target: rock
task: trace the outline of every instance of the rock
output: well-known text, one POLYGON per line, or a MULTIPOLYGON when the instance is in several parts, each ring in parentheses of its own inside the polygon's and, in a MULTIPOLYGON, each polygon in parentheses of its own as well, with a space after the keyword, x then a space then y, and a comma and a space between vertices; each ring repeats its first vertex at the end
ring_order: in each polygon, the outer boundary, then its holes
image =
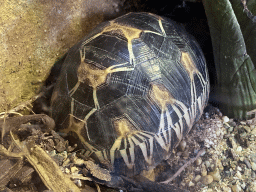
POLYGON ((74 183, 79 187, 82 187, 82 183, 80 179, 74 179, 74 183))
POLYGON ((74 173, 78 171, 78 168, 76 167, 71 167, 71 173, 74 173))
POLYGON ((211 172, 209 172, 209 176, 210 174, 212 176, 214 181, 220 181, 221 177, 219 171, 218 167, 217 169, 216 167, 215 171, 211 172))
POLYGON ((190 187, 194 186, 195 185, 191 180, 188 185, 190 187))
POLYGON ((195 163, 197 166, 201 165, 202 161, 202 160, 199 156, 199 158, 195 160, 195 163))
POLYGON ((249 161, 246 159, 244 159, 244 163, 245 163, 248 169, 251 169, 251 165, 249 161))
POLYGON ((232 121, 229 123, 230 126, 235 127, 236 126, 236 122, 232 121))
POLYGON ((241 185, 242 189, 245 189, 246 187, 246 183, 244 181, 241 185))
POLYGON ((249 191, 252 192, 256 191, 256 181, 255 181, 253 182, 252 182, 248 188, 249 191))
POLYGON ((226 123, 222 126, 226 129, 230 128, 230 125, 226 123))
POLYGON ((222 188, 223 192, 231 192, 231 189, 227 186, 222 186, 222 188))
POLYGON ((224 116, 222 117, 223 123, 228 123, 229 122, 229 118, 226 116, 224 116))
POLYGON ((56 150, 53 150, 48 153, 48 154, 52 157, 56 155, 56 150))
POLYGON ((220 159, 219 158, 217 162, 217 166, 221 172, 222 170, 223 172, 224 168, 220 159))
POLYGON ((232 192, 241 192, 242 190, 242 189, 238 184, 234 184, 236 185, 233 185, 231 189, 232 189, 232 192))
POLYGON ((194 179, 195 182, 198 182, 201 178, 201 176, 200 175, 196 175, 194 179))
POLYGON ((203 164, 201 170, 201 174, 202 176, 206 176, 207 174, 206 166, 203 164))
POLYGON ((205 164, 208 169, 211 165, 212 164, 208 161, 205 161, 205 164))
POLYGON ((251 132, 251 134, 256 135, 256 128, 254 128, 251 132))
POLYGON ((82 165, 84 162, 84 160, 79 158, 76 158, 74 161, 75 164, 78 165, 82 165))
POLYGON ((254 171, 252 173, 251 171, 251 176, 252 178, 256 178, 256 175, 254 171))
POLYGON ((242 175, 241 175, 240 171, 237 171, 237 173, 235 175, 237 178, 242 179, 242 175))
POLYGON ((206 112, 205 111, 204 116, 206 119, 210 119, 209 114, 210 113, 206 112))
MULTIPOLYGON (((243 126, 243 127, 246 131, 247 133, 251 132, 251 127, 249 126, 243 126)), ((245 135, 246 135, 246 134, 245 133, 245 135)))
POLYGON ((252 170, 256 171, 256 163, 252 162, 251 164, 252 168, 252 170))
POLYGON ((231 144, 233 149, 236 149, 237 148, 237 144, 236 143, 232 137, 230 137, 229 140, 231 144))
POLYGON ((189 150, 188 152, 187 150, 183 152, 182 155, 184 159, 187 159, 189 156, 189 150))
POLYGON ((205 175, 207 176, 203 176, 201 179, 201 182, 205 185, 207 185, 213 182, 213 177, 210 175, 205 175))
POLYGON ((181 151, 184 151, 186 147, 186 142, 187 141, 183 140, 179 143, 178 149, 181 151))
POLYGON ((237 151, 240 151, 238 152, 242 151, 242 147, 240 146, 238 146, 237 149, 237 151))
POLYGON ((230 132, 233 132, 234 128, 234 126, 233 128, 232 126, 228 128, 229 133, 230 132))
POLYGON ((251 160, 251 161, 256 163, 256 153, 252 153, 254 154, 250 154, 250 156, 249 156, 251 160))
POLYGON ((70 172, 71 171, 67 168, 65 168, 65 173, 69 174, 70 172))
POLYGON ((242 168, 239 166, 237 166, 237 170, 240 171, 242 171, 242 168))

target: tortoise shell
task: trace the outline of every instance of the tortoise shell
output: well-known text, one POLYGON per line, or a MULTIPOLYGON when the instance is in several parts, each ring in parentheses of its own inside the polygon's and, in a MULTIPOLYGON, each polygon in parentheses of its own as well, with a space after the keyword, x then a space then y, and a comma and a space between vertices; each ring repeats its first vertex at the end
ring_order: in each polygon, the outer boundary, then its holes
POLYGON ((90 156, 102 164, 109 165, 111 170, 116 174, 131 175, 137 174, 143 170, 155 166, 164 159, 168 158, 172 150, 181 140, 184 135, 189 132, 195 121, 199 119, 208 100, 209 90, 209 82, 205 59, 199 46, 192 37, 187 34, 182 27, 174 22, 162 17, 147 13, 130 13, 113 20, 98 25, 90 34, 83 38, 80 42, 70 49, 64 63, 61 73, 54 90, 51 101, 52 109, 52 116, 60 130, 67 133, 71 132, 78 137, 90 156))

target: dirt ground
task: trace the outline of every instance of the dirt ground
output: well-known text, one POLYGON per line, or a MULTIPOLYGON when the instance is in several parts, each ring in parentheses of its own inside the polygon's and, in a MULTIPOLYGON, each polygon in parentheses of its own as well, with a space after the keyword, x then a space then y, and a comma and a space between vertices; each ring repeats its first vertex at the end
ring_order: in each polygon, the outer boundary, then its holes
POLYGON ((4 111, 9 109, 21 102, 29 99, 37 92, 49 72, 52 65, 73 45, 90 31, 98 24, 107 19, 115 17, 122 14, 119 8, 123 2, 119 0, 76 0, 72 1, 62 0, 43 0, 29 1, 25 0, 17 1, 8 1, 2 1, 0 8, 0 34, 1 32, 0 42, 0 111, 4 111))

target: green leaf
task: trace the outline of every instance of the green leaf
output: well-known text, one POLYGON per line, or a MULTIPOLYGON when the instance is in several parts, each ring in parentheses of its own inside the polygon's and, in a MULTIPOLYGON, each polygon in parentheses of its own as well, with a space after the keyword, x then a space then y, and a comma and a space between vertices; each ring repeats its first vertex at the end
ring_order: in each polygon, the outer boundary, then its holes
MULTIPOLYGON (((214 89, 215 100, 222 112, 230 117, 241 118, 246 118, 246 112, 256 108, 256 73, 255 69, 256 49, 255 37, 256 27, 252 20, 248 18, 245 12, 243 12, 243 7, 240 0, 203 0, 205 10, 210 30, 213 46, 214 58, 217 74, 217 85, 214 89)), ((256 3, 252 3, 250 6, 255 7, 256 3)))
MULTIPOLYGON (((256 17, 253 19, 255 19, 254 23, 250 18, 249 19, 241 4, 241 1, 239 0, 231 0, 232 7, 236 16, 241 29, 246 46, 247 52, 249 56, 250 54, 251 59, 254 64, 255 67, 256 63, 256 29, 255 24, 256 26, 255 20, 256 22, 256 17)), ((248 2, 247 7, 252 13, 252 14, 256 15, 256 2, 255 0, 251 1, 253 0, 249 1, 248 2)))

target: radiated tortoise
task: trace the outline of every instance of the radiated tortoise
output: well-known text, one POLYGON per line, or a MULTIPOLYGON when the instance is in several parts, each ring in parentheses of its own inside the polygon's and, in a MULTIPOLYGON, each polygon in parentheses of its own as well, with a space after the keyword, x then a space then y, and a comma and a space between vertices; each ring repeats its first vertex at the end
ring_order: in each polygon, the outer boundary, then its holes
POLYGON ((155 166, 161 161, 169 157, 173 148, 177 146, 182 137, 189 132, 195 122, 199 119, 208 100, 209 92, 209 82, 205 59, 201 50, 194 38, 187 34, 181 26, 166 18, 147 13, 130 13, 113 20, 100 24, 89 34, 73 47, 69 51, 60 75, 53 93, 51 104, 52 108, 52 115, 60 131, 75 134, 85 148, 88 154, 101 164, 108 164, 113 174, 134 175, 155 166))

